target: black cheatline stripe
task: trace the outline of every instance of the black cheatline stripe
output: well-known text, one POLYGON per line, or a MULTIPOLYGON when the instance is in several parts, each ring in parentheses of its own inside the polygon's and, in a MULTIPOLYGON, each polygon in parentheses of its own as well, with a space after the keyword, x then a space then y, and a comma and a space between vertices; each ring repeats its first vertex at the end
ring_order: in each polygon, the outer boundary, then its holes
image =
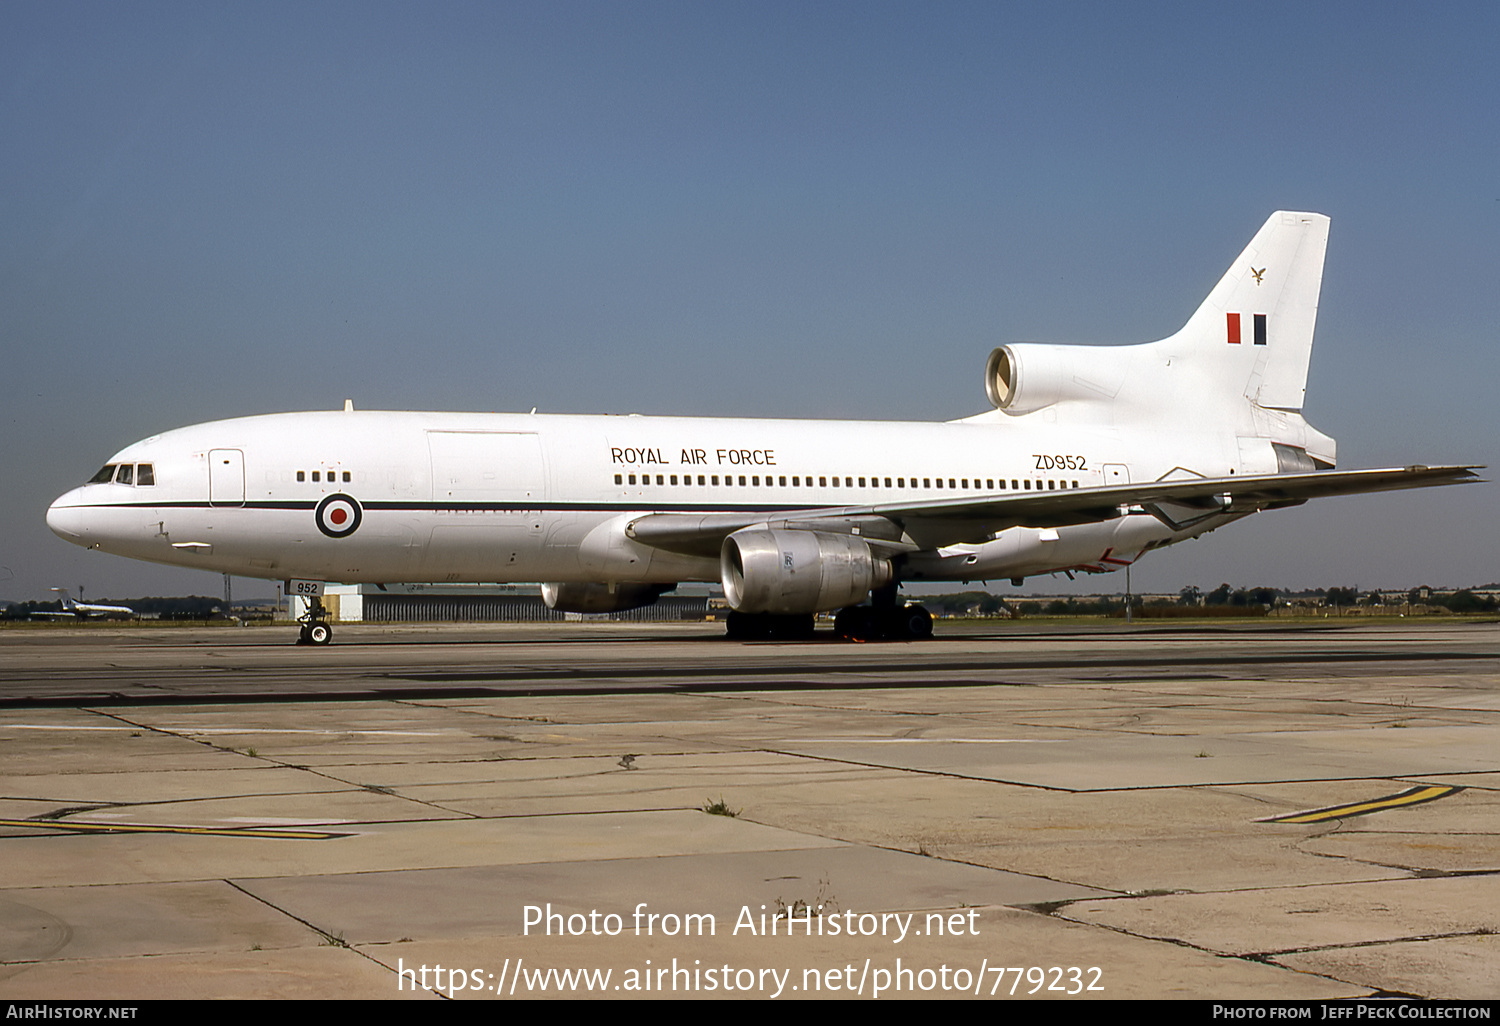
MULTIPOLYGON (((360 502, 364 510, 409 511, 586 512, 639 512, 645 515, 658 512, 725 513, 753 513, 828 509, 828 504, 797 505, 793 504, 714 504, 568 503, 467 503, 416 501, 360 502)), ((211 509, 220 510, 245 509, 270 510, 315 510, 317 501, 249 501, 239 504, 223 504, 198 501, 95 504, 68 508, 86 509, 145 508, 211 509)))

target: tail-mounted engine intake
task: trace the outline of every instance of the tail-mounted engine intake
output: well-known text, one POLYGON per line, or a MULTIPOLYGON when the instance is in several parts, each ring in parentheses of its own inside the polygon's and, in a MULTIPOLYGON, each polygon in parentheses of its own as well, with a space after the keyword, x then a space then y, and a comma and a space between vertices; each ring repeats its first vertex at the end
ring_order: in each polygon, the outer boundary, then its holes
POLYGON ((721 575, 726 599, 733 610, 748 613, 803 614, 832 610, 861 602, 872 589, 882 587, 893 578, 889 560, 875 555, 867 541, 855 535, 822 533, 804 530, 756 528, 737 532, 726 537, 721 550, 721 575))
POLYGON ((1137 347, 1107 347, 1014 343, 992 350, 985 371, 985 385, 989 400, 997 408, 1012 414, 1024 414, 1067 400, 1111 400, 1118 394, 1130 364, 1143 358, 1137 347))
POLYGON ((543 601, 548 608, 565 612, 584 613, 606 613, 624 611, 653 605, 662 594, 675 588, 676 584, 619 583, 612 586, 602 583, 589 582, 583 583, 543 583, 542 588, 543 601))

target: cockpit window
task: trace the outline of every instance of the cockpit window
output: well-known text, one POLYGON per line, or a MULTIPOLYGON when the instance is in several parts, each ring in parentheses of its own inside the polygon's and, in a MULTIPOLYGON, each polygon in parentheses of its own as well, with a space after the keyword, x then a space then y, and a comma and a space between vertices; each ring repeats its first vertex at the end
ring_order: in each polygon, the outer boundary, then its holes
POLYGON ((136 484, 139 486, 154 486, 154 469, 152 464, 146 463, 142 463, 137 466, 137 475, 136 484))
POLYGON ((117 466, 113 464, 107 464, 90 479, 87 483, 107 483, 113 480, 114 474, 117 466))
POLYGON ((123 464, 119 466, 116 476, 116 483, 129 484, 133 484, 133 475, 134 465, 130 464, 123 464))

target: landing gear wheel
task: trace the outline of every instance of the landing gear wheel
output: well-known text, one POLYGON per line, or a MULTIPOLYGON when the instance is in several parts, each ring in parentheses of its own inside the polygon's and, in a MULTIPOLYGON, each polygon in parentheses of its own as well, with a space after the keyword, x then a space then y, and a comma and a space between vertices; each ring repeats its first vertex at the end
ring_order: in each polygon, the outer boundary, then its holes
POLYGON ((880 640, 883 635, 879 616, 876 609, 870 606, 845 607, 835 617, 835 631, 838 636, 852 641, 863 642, 880 640))
POLYGON ((792 641, 813 639, 815 632, 815 620, 813 614, 793 614, 771 616, 770 634, 773 639, 792 641))
POLYGON ((327 619, 328 611, 323 607, 319 598, 313 596, 307 613, 299 619, 301 626, 296 644, 325 646, 331 642, 332 632, 331 626, 327 619))
POLYGON ((839 637, 858 642, 906 640, 923 640, 931 637, 933 631, 931 614, 921 605, 904 605, 899 607, 881 608, 870 606, 847 607, 838 613, 835 620, 835 632, 839 637))
POLYGON ((732 640, 763 640, 769 636, 768 617, 762 614, 732 612, 727 616, 726 637, 732 640))
POLYGON ((915 640, 924 640, 932 637, 933 630, 932 615, 921 605, 905 605, 898 615, 899 635, 915 640))
POLYGON ((812 614, 792 614, 786 615, 731 612, 727 618, 726 637, 735 640, 808 640, 814 637, 814 618, 812 614))

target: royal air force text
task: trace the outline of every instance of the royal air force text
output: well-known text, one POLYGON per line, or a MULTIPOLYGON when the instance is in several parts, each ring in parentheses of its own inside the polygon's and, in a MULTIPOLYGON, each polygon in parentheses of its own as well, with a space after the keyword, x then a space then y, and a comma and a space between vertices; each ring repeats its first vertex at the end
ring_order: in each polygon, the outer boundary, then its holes
MULTIPOLYGON (((676 463, 689 466, 712 465, 751 465, 776 466, 775 449, 715 449, 711 457, 708 450, 697 448, 683 448, 676 463)), ((634 465, 670 465, 674 462, 667 458, 661 448, 611 447, 611 463, 634 465)))

